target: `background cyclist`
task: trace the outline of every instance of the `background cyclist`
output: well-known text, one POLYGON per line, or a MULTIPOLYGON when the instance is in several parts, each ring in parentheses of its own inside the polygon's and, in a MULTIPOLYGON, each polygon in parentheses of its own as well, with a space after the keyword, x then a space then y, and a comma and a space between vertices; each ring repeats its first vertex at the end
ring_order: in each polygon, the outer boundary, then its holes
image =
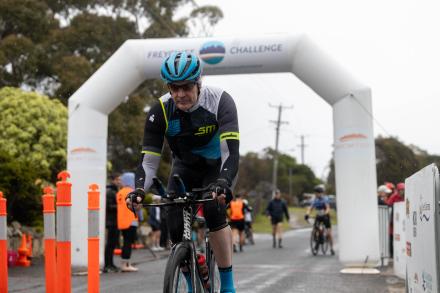
MULTIPOLYGON (((225 206, 232 198, 231 188, 235 181, 238 170, 239 158, 239 138, 237 112, 235 104, 231 96, 222 89, 201 85, 201 61, 195 54, 184 52, 173 52, 163 61, 160 74, 168 88, 169 92, 159 98, 159 102, 153 105, 147 116, 145 125, 141 163, 136 171, 136 189, 133 194, 136 198, 135 208, 139 208, 145 193, 150 187, 159 165, 164 138, 166 138, 172 152, 172 169, 170 175, 179 174, 188 190, 203 187, 212 184, 213 190, 217 190, 213 194, 218 200, 204 205, 204 215, 209 231, 209 240, 219 268, 221 283, 221 292, 230 293, 235 293, 232 269, 232 241, 231 230, 226 220, 226 211, 225 206)), ((183 229, 182 208, 174 206, 167 209, 167 220, 171 241, 176 244, 182 240, 183 229)), ((168 181, 168 190, 177 190, 171 177, 168 181)), ((189 273, 184 273, 188 283, 188 292, 192 291, 189 273)), ((127 199, 128 206, 131 200, 127 199)))
POLYGON ((319 185, 314 187, 315 198, 312 202, 310 206, 307 210, 305 216, 305 220, 307 221, 312 210, 316 208, 316 217, 314 225, 316 226, 321 222, 323 222, 325 227, 326 227, 327 235, 331 250, 331 254, 334 255, 335 253, 333 249, 333 241, 331 228, 330 211, 330 207, 328 199, 324 194, 324 185, 319 185))

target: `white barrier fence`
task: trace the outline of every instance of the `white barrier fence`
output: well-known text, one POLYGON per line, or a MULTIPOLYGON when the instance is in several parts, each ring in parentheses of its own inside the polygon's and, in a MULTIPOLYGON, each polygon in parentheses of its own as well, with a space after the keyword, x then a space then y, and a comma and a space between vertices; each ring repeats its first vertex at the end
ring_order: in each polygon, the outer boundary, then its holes
POLYGON ((388 258, 390 257, 389 248, 389 226, 390 214, 389 207, 385 205, 379 205, 378 207, 379 221, 379 232, 380 250, 381 262, 381 266, 387 266, 388 264, 388 258))
POLYGON ((407 259, 406 274, 407 292, 411 293, 420 292, 439 292, 439 255, 438 251, 439 235, 439 224, 438 205, 440 197, 439 172, 437 167, 432 163, 405 180, 406 190, 405 210, 406 230, 406 249, 407 259))

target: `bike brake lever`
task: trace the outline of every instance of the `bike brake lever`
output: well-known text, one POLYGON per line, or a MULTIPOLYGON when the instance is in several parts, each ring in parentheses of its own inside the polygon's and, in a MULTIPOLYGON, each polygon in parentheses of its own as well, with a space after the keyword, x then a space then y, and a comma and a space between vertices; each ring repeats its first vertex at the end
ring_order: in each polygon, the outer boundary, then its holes
POLYGON ((178 190, 177 190, 176 194, 179 198, 180 197, 186 194, 186 189, 182 179, 181 178, 178 174, 174 174, 173 177, 174 182, 176 185, 178 190))
POLYGON ((164 186, 160 180, 159 178, 155 177, 153 179, 153 184, 156 189, 158 193, 161 197, 166 197, 166 191, 164 186))

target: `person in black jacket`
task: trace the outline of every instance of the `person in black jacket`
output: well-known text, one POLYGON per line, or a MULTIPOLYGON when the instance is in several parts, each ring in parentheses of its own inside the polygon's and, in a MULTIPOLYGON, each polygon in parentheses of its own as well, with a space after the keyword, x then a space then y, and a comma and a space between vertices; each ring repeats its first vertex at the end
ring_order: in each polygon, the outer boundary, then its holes
POLYGON ((113 260, 113 252, 116 247, 120 237, 120 233, 117 227, 117 211, 116 194, 121 186, 120 178, 120 174, 115 173, 110 176, 111 183, 107 186, 106 193, 106 219, 107 239, 105 248, 104 273, 117 272, 119 271, 119 268, 114 265, 113 260))
POLYGON ((273 248, 276 248, 276 242, 278 239, 278 247, 282 249, 282 232, 283 234, 282 227, 283 217, 284 215, 289 222, 290 218, 289 214, 286 203, 282 198, 281 200, 281 195, 280 190, 277 189, 275 192, 274 198, 270 201, 266 209, 266 213, 271 221, 272 227, 273 244, 273 248))

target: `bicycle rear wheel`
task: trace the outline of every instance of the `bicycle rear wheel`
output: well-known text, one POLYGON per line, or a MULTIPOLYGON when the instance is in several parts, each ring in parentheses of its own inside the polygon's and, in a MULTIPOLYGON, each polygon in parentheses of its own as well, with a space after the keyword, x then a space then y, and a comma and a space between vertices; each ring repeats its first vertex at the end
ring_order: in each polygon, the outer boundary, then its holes
POLYGON ((312 254, 315 256, 317 255, 319 247, 319 231, 318 229, 314 227, 312 230, 311 236, 310 239, 310 246, 312 254))

